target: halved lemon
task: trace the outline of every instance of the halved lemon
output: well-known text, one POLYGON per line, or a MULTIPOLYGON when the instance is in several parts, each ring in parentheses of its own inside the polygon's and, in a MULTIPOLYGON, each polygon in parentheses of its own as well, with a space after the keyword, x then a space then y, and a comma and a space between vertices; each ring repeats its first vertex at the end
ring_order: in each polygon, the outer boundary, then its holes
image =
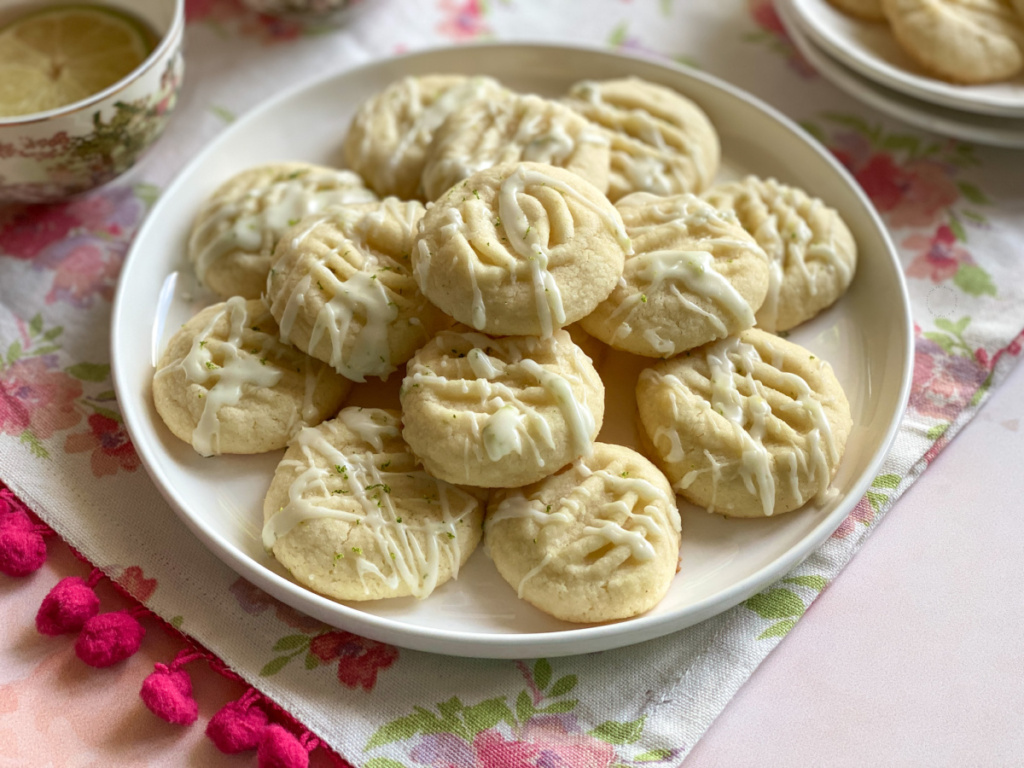
POLYGON ((116 83, 143 62, 153 48, 155 36, 140 22, 113 9, 88 5, 52 7, 21 17, 0 30, 0 117, 12 117, 42 112, 79 101, 116 83))

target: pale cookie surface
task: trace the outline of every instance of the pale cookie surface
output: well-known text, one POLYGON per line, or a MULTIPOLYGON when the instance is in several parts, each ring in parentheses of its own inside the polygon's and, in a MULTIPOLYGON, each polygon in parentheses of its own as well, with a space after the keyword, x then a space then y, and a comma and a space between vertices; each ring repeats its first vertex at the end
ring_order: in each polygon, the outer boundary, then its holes
POLYGON ((403 199, 423 198, 421 181, 427 150, 435 131, 453 109, 466 103, 485 98, 499 98, 507 91, 492 78, 454 75, 427 75, 419 77, 407 77, 393 83, 363 104, 355 115, 344 140, 343 149, 346 164, 364 177, 371 188, 382 196, 394 195, 403 199))
POLYGON ((852 424, 848 401, 830 366, 799 346, 756 328, 660 363, 642 372, 637 385, 637 397, 644 444, 682 497, 713 512, 736 517, 765 517, 792 511, 816 496, 823 498, 839 465, 852 424))
POLYGON ((885 16, 881 0, 827 0, 831 5, 848 14, 867 21, 885 21, 885 16))
POLYGON ((278 327, 262 301, 237 298, 206 308, 187 322, 170 340, 154 375, 153 392, 156 409, 173 434, 191 445, 200 455, 261 453, 282 448, 298 430, 336 414, 352 385, 323 363, 278 340, 278 327))
POLYGON ((284 232, 302 218, 330 206, 375 201, 376 197, 355 173, 297 162, 261 166, 243 171, 225 182, 202 206, 191 231, 188 244, 188 256, 201 283, 224 299, 237 295, 252 299, 259 298, 264 291, 276 244, 284 232))
POLYGON ((883 0, 883 9, 896 38, 907 53, 932 74, 951 82, 977 84, 1007 79, 1024 70, 1024 20, 1015 11, 1009 0, 883 0))
POLYGON ((401 438, 399 413, 382 409, 344 408, 335 419, 301 431, 292 442, 277 469, 264 503, 263 544, 302 586, 338 600, 367 600, 405 596, 426 597, 448 580, 457 578, 460 569, 480 541, 484 504, 472 494, 427 475, 401 438))
POLYGON ((437 131, 428 150, 422 185, 428 198, 434 201, 457 183, 479 171, 501 163, 528 161, 558 166, 577 173, 603 192, 607 189, 609 168, 609 140, 598 128, 564 105, 532 95, 523 96, 509 93, 506 97, 466 103, 452 111, 437 131))
POLYGON ((624 258, 630 247, 619 213, 598 189, 572 172, 541 164, 525 162, 498 166, 479 172, 450 190, 425 213, 413 254, 413 270, 423 294, 446 313, 477 330, 496 335, 548 335, 588 314, 611 292, 622 273, 624 258))
POLYGON ((604 387, 591 361, 572 341, 564 329, 547 338, 527 337, 491 338, 479 333, 441 332, 409 361, 401 392, 404 428, 403 436, 431 474, 451 482, 482 487, 516 487, 539 480, 589 452, 602 423, 604 412, 604 387))
POLYGON ((451 322, 421 294, 412 276, 410 257, 415 230, 424 210, 422 203, 389 198, 378 203, 335 208, 302 221, 282 236, 267 286, 267 299, 284 338, 354 381, 363 381, 366 376, 386 377, 439 329, 451 322))
POLYGON ((764 300, 769 284, 769 263, 762 249, 730 212, 722 212, 690 193, 663 198, 647 193, 633 193, 616 203, 635 252, 626 258, 623 277, 610 296, 580 323, 586 331, 613 347, 643 356, 666 358, 709 341, 730 336, 754 325, 756 311, 764 300))
POLYGON ((600 622, 632 617, 653 608, 666 593, 677 570, 680 541, 680 518, 674 493, 665 476, 641 454, 622 446, 596 443, 593 454, 528 487, 492 493, 485 521, 485 546, 502 577, 530 604, 560 619, 573 622, 600 622))
POLYGON ((836 301, 847 289, 854 276, 857 259, 856 243, 848 227, 836 210, 798 188, 782 184, 775 180, 749 176, 742 180, 718 185, 702 196, 721 211, 732 210, 745 229, 752 234, 768 256, 770 269, 768 292, 756 315, 757 327, 773 332, 788 330, 813 317, 836 301))
POLYGON ((573 86, 565 103, 604 130, 611 144, 611 162, 608 197, 614 201, 632 192, 644 191, 659 195, 701 191, 709 185, 717 172, 721 155, 718 135, 706 114, 692 101, 671 89, 635 78, 604 81, 583 81, 573 86))

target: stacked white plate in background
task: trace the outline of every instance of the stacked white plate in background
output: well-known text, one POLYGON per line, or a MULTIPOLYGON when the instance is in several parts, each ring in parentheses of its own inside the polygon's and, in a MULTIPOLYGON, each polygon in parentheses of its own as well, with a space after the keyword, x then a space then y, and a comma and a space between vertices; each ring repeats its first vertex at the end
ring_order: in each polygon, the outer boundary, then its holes
POLYGON ((822 76, 853 97, 908 124, 958 139, 1003 147, 1024 148, 1024 74, 1003 82, 981 85, 955 85, 930 76, 899 46, 886 23, 864 21, 846 15, 823 0, 775 0, 776 10, 787 32, 800 52, 822 76))

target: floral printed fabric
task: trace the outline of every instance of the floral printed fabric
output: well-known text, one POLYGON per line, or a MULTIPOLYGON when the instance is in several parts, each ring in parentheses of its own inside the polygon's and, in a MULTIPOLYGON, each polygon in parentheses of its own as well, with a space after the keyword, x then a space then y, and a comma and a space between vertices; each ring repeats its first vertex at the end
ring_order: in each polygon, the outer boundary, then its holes
POLYGON ((166 136, 132 175, 72 203, 0 209, 0 477, 61 535, 152 609, 221 656, 228 665, 288 709, 354 765, 370 767, 677 765, 739 686, 845 564, 872 527, 972 415, 1020 355, 1024 322, 1024 282, 1017 253, 1024 231, 1019 199, 1018 155, 915 132, 855 104, 818 77, 787 41, 768 0, 692 3, 675 0, 600 0, 570 5, 524 0, 363 1, 348 27, 335 30, 308 28, 247 12, 238 0, 190 0, 187 74, 178 110, 166 136), (125 432, 110 381, 108 338, 112 294, 127 247, 159 188, 227 122, 285 86, 373 58, 417 48, 480 38, 554 40, 608 45, 695 66, 750 90, 803 124, 843 162, 875 203, 900 251, 914 307, 917 341, 911 404, 893 451, 864 499, 825 545, 792 574, 734 610, 680 633, 625 650, 548 660, 511 661, 457 660, 399 649, 324 626, 267 596, 216 561, 174 516, 147 478, 125 432))

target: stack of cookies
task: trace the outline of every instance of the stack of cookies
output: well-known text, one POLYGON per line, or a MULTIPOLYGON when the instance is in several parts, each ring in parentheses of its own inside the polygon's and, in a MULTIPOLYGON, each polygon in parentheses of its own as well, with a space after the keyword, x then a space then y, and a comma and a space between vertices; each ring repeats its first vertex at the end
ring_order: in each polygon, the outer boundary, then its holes
POLYGON ((172 432, 205 456, 285 450, 264 504, 263 544, 300 584, 337 600, 424 597, 457 573, 481 540, 498 571, 523 599, 563 621, 592 623, 627 618, 648 611, 665 596, 678 568, 681 523, 675 494, 724 516, 761 517, 791 511, 828 492, 852 425, 848 402, 828 363, 778 336, 829 307, 849 286, 857 262, 855 241, 836 211, 800 190, 755 176, 714 186, 721 156, 715 128, 699 106, 667 87, 634 79, 579 83, 560 101, 513 93, 491 78, 432 75, 396 81, 360 107, 342 143, 346 171, 293 162, 252 169, 228 181, 202 206, 188 249, 199 280, 225 301, 201 312, 172 338, 153 378, 156 407, 172 432), (640 451, 597 441, 606 408, 603 376, 617 375, 624 354, 651 360, 636 382, 637 402, 610 405, 637 411, 640 451), (391 409, 342 407, 351 387, 402 375, 399 399, 391 409))

